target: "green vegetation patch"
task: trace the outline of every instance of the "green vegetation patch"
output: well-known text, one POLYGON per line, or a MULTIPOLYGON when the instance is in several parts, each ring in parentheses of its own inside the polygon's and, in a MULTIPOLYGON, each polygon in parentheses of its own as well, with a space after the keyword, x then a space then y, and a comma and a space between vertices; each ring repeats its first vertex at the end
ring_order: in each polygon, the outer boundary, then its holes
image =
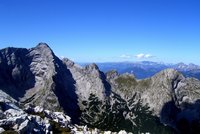
POLYGON ((126 88, 132 87, 136 87, 137 86, 137 82, 135 78, 132 76, 126 75, 128 76, 121 76, 116 79, 115 81, 115 83, 116 81, 120 88, 121 87, 128 87, 126 88))
POLYGON ((128 95, 132 92, 133 88, 134 90, 138 84, 138 83, 134 77, 129 75, 125 75, 127 76, 121 76, 116 79, 115 78, 115 82, 116 82, 118 86, 118 90, 119 90, 125 94, 128 95))
POLYGON ((140 89, 144 89, 143 90, 148 88, 151 84, 151 79, 145 79, 138 82, 138 86, 140 89))

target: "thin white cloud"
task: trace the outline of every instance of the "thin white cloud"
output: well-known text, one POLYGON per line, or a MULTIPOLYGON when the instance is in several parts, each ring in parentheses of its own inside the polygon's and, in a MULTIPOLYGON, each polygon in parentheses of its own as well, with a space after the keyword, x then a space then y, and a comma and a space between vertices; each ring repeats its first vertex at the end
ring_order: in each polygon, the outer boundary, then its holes
POLYGON ((141 53, 134 56, 138 59, 145 59, 154 57, 154 56, 150 54, 145 54, 141 53))
POLYGON ((127 59, 133 58, 131 57, 133 56, 124 54, 120 56, 120 58, 127 59))

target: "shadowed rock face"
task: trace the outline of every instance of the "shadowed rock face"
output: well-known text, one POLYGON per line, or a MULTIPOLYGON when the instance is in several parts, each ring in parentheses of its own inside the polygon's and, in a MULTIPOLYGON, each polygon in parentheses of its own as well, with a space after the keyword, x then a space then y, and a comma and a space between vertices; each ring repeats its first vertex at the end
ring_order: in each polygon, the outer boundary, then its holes
POLYGON ((7 93, 12 97, 17 100, 18 100, 24 96, 26 92, 27 89, 30 89, 34 87, 35 85, 35 77, 32 71, 30 70, 31 68, 29 67, 33 59, 32 57, 28 56, 29 52, 30 51, 26 49, 10 48, 5 48, 0 51, 0 89, 1 89, 7 93))
POLYGON ((1 70, 1 74, 0 76, 2 81, 1 85, 1 89, 10 95, 15 99, 21 102, 25 102, 32 97, 34 98, 31 99, 36 101, 37 97, 39 97, 39 93, 37 92, 39 92, 45 88, 50 89, 51 85, 52 84, 50 79, 55 72, 53 60, 54 60, 54 56, 52 51, 51 50, 46 44, 40 43, 40 44, 36 46, 37 47, 31 49, 9 48, 4 49, 0 51, 1 58, 1 62, 0 66, 1 70), (38 96, 34 97, 36 95, 38 95, 38 96))
POLYGON ((180 73, 173 69, 166 69, 149 78, 141 80, 137 80, 133 74, 124 74, 120 75, 115 71, 111 71, 105 74, 101 72, 96 64, 92 64, 85 67, 82 67, 76 64, 72 61, 66 58, 59 60, 46 43, 40 43, 35 47, 30 49, 16 48, 7 48, 0 50, 0 95, 10 99, 22 106, 33 105, 38 106, 55 111, 63 111, 72 118, 73 123, 80 123, 86 124, 91 127, 98 127, 106 130, 115 129, 119 130, 124 128, 129 131, 158 133, 165 130, 164 126, 157 120, 160 118, 162 123, 166 124, 175 128, 181 132, 184 125, 191 127, 194 123, 197 127, 200 119, 199 110, 200 88, 200 84, 199 80, 192 78, 186 78, 180 73), (188 116, 192 113, 195 113, 195 116, 188 116), (148 124, 154 125, 153 126, 145 127, 148 124), (151 129, 153 128, 157 128, 157 130, 151 129), (128 125, 129 127, 124 127, 128 125))

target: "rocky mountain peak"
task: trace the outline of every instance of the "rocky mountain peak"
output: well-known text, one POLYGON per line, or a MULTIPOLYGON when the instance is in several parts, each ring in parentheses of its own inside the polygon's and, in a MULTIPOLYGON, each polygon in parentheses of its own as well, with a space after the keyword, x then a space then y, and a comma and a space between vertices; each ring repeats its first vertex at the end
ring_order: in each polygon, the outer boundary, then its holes
POLYGON ((46 56, 51 56, 53 58, 55 56, 53 52, 49 46, 45 43, 40 43, 35 47, 30 49, 30 51, 34 51, 34 52, 37 56, 38 54, 46 56))
POLYGON ((85 69, 89 71, 92 70, 99 70, 98 66, 94 63, 91 64, 86 66, 85 69))
POLYGON ((161 79, 163 78, 171 80, 178 78, 176 77, 184 78, 184 77, 181 73, 174 69, 170 68, 169 69, 165 69, 156 74, 155 77, 159 77, 157 78, 161 79))
POLYGON ((110 70, 112 71, 108 71, 106 74, 107 79, 113 79, 119 76, 119 73, 115 70, 110 70))
POLYGON ((52 49, 47 45, 49 44, 42 42, 41 42, 35 47, 44 48, 52 49))
POLYGON ((69 67, 73 67, 75 63, 69 59, 67 58, 63 58, 62 60, 65 64, 66 65, 69 67))
POLYGON ((9 53, 13 53, 17 48, 12 47, 8 47, 0 50, 2 51, 0 52, 9 53))

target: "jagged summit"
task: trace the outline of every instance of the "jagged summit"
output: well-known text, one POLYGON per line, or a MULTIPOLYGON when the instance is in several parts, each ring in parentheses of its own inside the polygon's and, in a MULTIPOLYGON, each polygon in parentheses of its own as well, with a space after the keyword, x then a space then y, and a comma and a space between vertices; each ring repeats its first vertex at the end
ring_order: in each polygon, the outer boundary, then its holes
POLYGON ((33 53, 40 55, 39 54, 41 55, 48 56, 50 56, 52 58, 56 57, 54 53, 50 47, 45 43, 39 43, 37 46, 30 49, 28 50, 31 51, 35 51, 33 53))
POLYGON ((99 70, 98 66, 94 63, 90 64, 85 66, 87 67, 85 67, 87 71, 88 70, 91 70, 96 69, 94 70, 99 70))
POLYGON ((51 49, 50 48, 47 43, 41 42, 35 47, 47 48, 51 49))
POLYGON ((106 73, 107 79, 113 79, 117 77, 118 75, 119 77, 119 73, 115 70, 110 70, 112 71, 109 71, 106 73))
POLYGON ((74 66, 75 63, 69 59, 67 58, 63 58, 62 60, 66 65, 70 67, 74 66))

